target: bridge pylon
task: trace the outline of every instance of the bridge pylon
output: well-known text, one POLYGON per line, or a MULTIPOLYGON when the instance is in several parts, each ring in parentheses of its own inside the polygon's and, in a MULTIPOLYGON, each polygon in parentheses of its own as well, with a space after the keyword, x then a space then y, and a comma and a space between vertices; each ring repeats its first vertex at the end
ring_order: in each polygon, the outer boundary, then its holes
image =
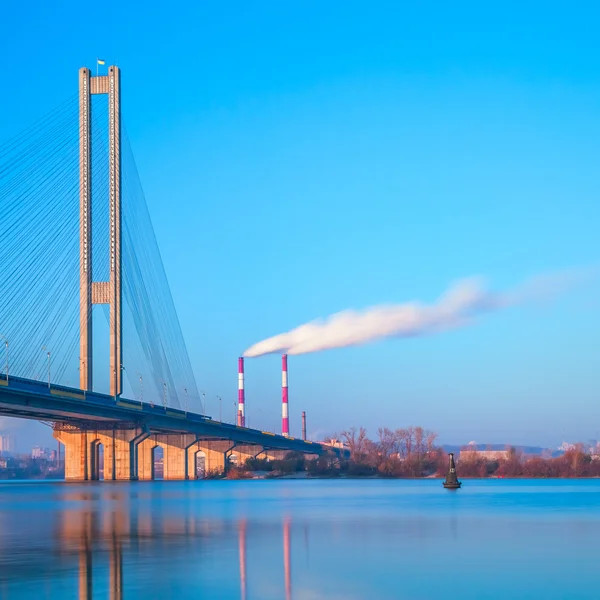
POLYGON ((92 305, 97 304, 110 304, 110 395, 117 396, 122 393, 122 327, 121 242, 122 238, 121 215, 121 133, 120 69, 111 65, 106 76, 92 76, 89 68, 80 68, 79 73, 79 118, 80 166, 80 389, 92 391, 93 350, 92 345, 92 305), (92 168, 91 152, 92 140, 91 117, 92 109, 91 96, 97 94, 108 94, 108 170, 109 200, 109 281, 93 281, 92 264, 92 168))

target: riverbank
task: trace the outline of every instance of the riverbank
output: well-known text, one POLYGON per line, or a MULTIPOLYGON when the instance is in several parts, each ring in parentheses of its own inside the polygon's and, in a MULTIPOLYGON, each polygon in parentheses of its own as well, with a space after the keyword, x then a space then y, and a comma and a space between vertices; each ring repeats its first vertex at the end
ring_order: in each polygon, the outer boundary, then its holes
MULTIPOLYGON (((378 475, 361 476, 341 474, 343 475, 310 475, 305 473, 289 474, 282 475, 274 474, 269 475, 253 473, 249 472, 247 477, 232 476, 226 475, 220 478, 226 480, 237 480, 241 479, 248 480, 348 480, 352 481, 361 480, 378 480, 382 481, 397 480, 407 481, 434 480, 444 481, 445 477, 440 475, 432 475, 420 477, 393 477, 378 475)), ((540 480, 549 480, 553 479, 568 480, 591 480, 600 479, 600 475, 578 476, 501 476, 490 475, 481 477, 477 476, 459 476, 459 480, 464 481, 501 480, 525 480, 529 479, 540 480)))
MULTIPOLYGON (((387 456, 382 453, 352 453, 349 460, 340 460, 335 457, 326 455, 308 461, 302 454, 290 453, 282 460, 272 461, 252 459, 241 465, 231 467, 226 475, 228 479, 306 478, 319 479, 341 478, 358 479, 378 478, 383 479, 420 479, 445 477, 448 467, 447 456, 441 449, 437 448, 429 452, 404 457, 395 455, 387 456)), ((457 473, 460 478, 489 479, 516 479, 525 478, 542 479, 563 478, 567 479, 600 477, 600 460, 580 449, 570 450, 560 457, 548 458, 520 454, 510 448, 504 457, 490 460, 483 455, 471 454, 465 459, 457 458, 457 473)))

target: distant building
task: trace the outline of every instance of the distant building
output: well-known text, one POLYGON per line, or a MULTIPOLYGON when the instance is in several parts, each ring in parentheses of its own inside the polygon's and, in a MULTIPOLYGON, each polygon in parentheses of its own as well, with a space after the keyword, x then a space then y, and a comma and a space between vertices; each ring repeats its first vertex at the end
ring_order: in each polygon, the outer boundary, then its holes
POLYGON ((460 460, 474 460, 480 458, 487 460, 498 460, 505 459, 509 458, 510 452, 507 450, 481 450, 469 449, 467 450, 461 450, 459 455, 460 460))
POLYGON ((13 436, 8 434, 0 434, 0 453, 11 453, 15 451, 15 440, 13 436))
POLYGON ((567 452, 568 451, 577 449, 575 445, 567 442, 563 442, 558 448, 559 451, 567 452))
POLYGON ((338 440, 334 438, 332 438, 332 439, 324 441, 322 443, 329 446, 343 449, 348 448, 348 445, 344 442, 342 440, 338 440))
POLYGON ((47 448, 42 448, 37 446, 32 449, 32 451, 31 455, 33 459, 48 459, 50 455, 49 449, 47 448))

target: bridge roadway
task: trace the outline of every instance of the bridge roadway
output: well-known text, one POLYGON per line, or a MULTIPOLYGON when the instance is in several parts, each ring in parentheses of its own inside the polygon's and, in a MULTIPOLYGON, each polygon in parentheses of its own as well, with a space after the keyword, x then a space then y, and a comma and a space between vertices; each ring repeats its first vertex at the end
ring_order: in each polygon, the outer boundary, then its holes
POLYGON ((99 445, 104 447, 104 479, 153 479, 153 451, 158 445, 164 449, 165 479, 187 479, 195 477, 197 453, 204 454, 206 471, 224 471, 233 456, 239 463, 248 458, 260 456, 279 458, 286 452, 295 451, 310 455, 329 453, 339 457, 341 450, 320 444, 217 421, 207 416, 181 410, 103 394, 16 377, 0 375, 0 415, 54 422, 54 435, 65 447, 65 473, 67 480, 99 479, 99 445))

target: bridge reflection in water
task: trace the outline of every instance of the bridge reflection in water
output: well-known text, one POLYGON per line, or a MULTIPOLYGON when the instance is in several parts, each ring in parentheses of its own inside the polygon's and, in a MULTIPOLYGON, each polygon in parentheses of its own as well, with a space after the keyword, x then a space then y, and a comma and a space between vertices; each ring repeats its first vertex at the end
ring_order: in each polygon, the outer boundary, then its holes
MULTIPOLYGON (((247 517, 234 520, 203 520, 187 514, 156 517, 151 511, 139 515, 115 506, 113 511, 95 512, 88 509, 64 510, 53 529, 53 556, 30 556, 31 562, 59 560, 60 568, 51 565, 50 571, 66 570, 78 575, 71 579, 72 589, 67 593, 68 597, 75 597, 75 588, 79 600, 108 597, 112 600, 123 600, 125 588, 142 589, 146 587, 141 580, 144 569, 140 570, 138 562, 147 547, 157 557, 167 557, 161 568, 170 570, 180 555, 187 568, 192 568, 183 553, 199 544, 208 545, 207 555, 212 544, 228 544, 233 535, 237 535, 237 559, 239 563, 239 587, 241 600, 249 598, 248 553, 247 546, 249 536, 262 537, 262 524, 249 524, 247 517), (127 569, 131 557, 133 565, 130 574, 127 569)), ((286 600, 292 600, 291 555, 292 519, 286 515, 280 524, 283 564, 272 564, 271 587, 284 587, 286 600), (276 581, 278 571, 284 580, 276 581)), ((69 502, 87 504, 90 500, 89 493, 70 494, 69 502)), ((6 587, 0 588, 0 598, 17 597, 5 595, 6 587)), ((12 573, 19 578, 27 577, 26 571, 12 573)), ((273 535, 272 524, 268 526, 270 541, 273 535)), ((51 584, 49 598, 60 597, 52 593, 51 584)), ((147 591, 136 597, 148 597, 147 591)), ((188 589, 188 593, 204 591, 188 589)), ((305 544, 308 548, 308 540, 305 533, 305 544)))

